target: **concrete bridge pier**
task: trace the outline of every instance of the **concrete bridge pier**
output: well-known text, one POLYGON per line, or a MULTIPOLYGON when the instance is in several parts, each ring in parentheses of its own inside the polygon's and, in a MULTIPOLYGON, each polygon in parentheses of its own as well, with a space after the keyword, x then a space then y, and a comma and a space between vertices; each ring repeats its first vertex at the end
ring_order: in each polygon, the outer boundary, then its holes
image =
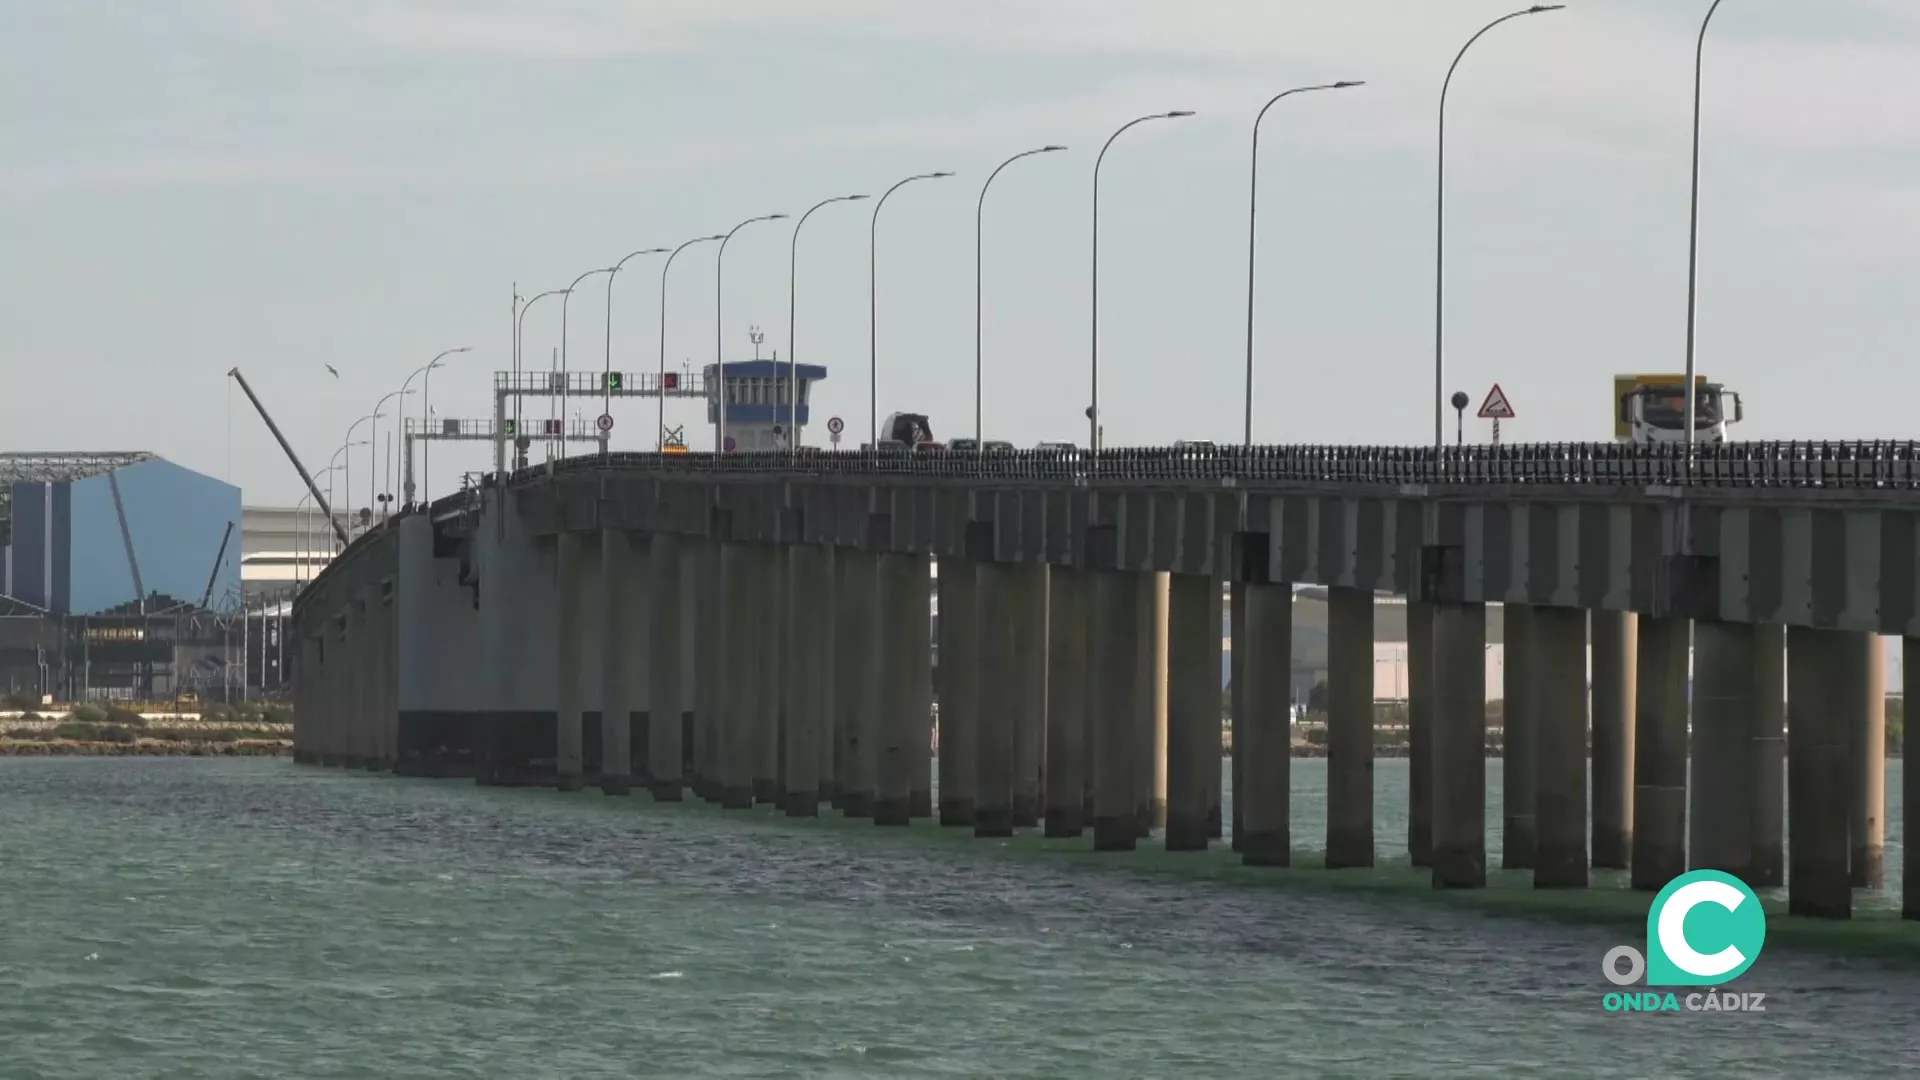
POLYGON ((722 615, 726 657, 721 689, 720 746, 720 803, 723 809, 749 809, 753 806, 755 773, 764 748, 757 736, 755 720, 761 706, 763 667, 761 623, 761 576, 755 552, 745 543, 725 542, 720 549, 722 590, 726 599, 722 615))
POLYGON ((1373 713, 1373 593, 1369 590, 1336 586, 1328 591, 1327 763, 1328 781, 1326 868, 1330 869, 1374 866, 1373 789, 1374 752, 1373 713))
POLYGON ((585 685, 590 671, 584 656, 590 616, 588 582, 595 576, 587 555, 584 535, 565 530, 556 537, 556 575, 553 586, 558 607, 555 636, 557 692, 556 763, 557 787, 562 791, 579 791, 584 785, 584 737, 585 685))
POLYGON ((682 551, 679 536, 659 531, 649 537, 645 572, 649 580, 648 592, 646 653, 649 671, 649 723, 646 730, 647 766, 640 778, 656 801, 677 802, 683 799, 684 736, 692 721, 692 711, 686 708, 683 681, 682 551))
POLYGON ((1132 575, 1140 595, 1134 678, 1137 684, 1134 705, 1135 735, 1141 770, 1136 776, 1136 837, 1144 838, 1166 824, 1167 768, 1166 747, 1168 698, 1167 635, 1170 606, 1170 575, 1164 571, 1132 575))
POLYGON ((632 789, 637 748, 641 762, 649 752, 649 714, 646 708, 651 656, 648 648, 649 584, 645 556, 640 554, 632 537, 622 529, 602 528, 599 538, 601 547, 600 618, 601 651, 600 680, 601 789, 606 795, 627 795, 632 789))
POLYGON ((1788 630, 1788 742, 1789 914, 1836 919, 1851 918, 1850 831, 1854 728, 1864 725, 1867 634, 1794 626, 1788 630))
POLYGON ((1633 845, 1630 872, 1632 889, 1657 892, 1686 870, 1688 734, 1688 672, 1691 623, 1687 619, 1643 614, 1639 620, 1634 761, 1633 845))
POLYGON ((955 557, 939 561, 939 775, 939 821, 943 826, 972 828, 975 823, 975 751, 979 685, 979 660, 978 577, 975 563, 955 557))
POLYGON ((1501 866, 1505 869, 1533 869, 1538 843, 1537 824, 1536 741, 1539 707, 1538 684, 1535 675, 1539 645, 1533 605, 1509 602, 1502 607, 1503 668, 1502 717, 1503 830, 1501 866))
POLYGON ((1245 674, 1244 694, 1236 704, 1245 703, 1235 714, 1236 755, 1243 767, 1234 794, 1236 837, 1246 865, 1283 867, 1290 866, 1291 673, 1292 663, 1292 587, 1288 584, 1235 584, 1235 596, 1244 596, 1244 630, 1235 642, 1235 655, 1245 674))
POLYGON ((345 741, 344 767, 352 769, 364 768, 372 756, 371 720, 373 712, 374 679, 369 675, 373 658, 369 612, 370 605, 369 590, 363 587, 349 600, 346 641, 350 656, 348 684, 351 709, 348 719, 349 736, 345 741))
POLYGON ((322 765, 344 768, 349 751, 348 740, 352 701, 350 672, 352 668, 351 648, 348 643, 347 628, 351 620, 350 611, 327 617, 323 625, 324 683, 320 690, 324 713, 324 747, 322 751, 322 765))
POLYGON ((1885 774, 1885 713, 1886 687, 1885 654, 1878 634, 1863 634, 1847 641, 1847 662, 1857 688, 1840 701, 1850 724, 1850 883, 1855 888, 1884 888, 1885 774))
POLYGON ((1785 885, 1784 848, 1785 786, 1786 628, 1780 625, 1760 624, 1752 626, 1753 655, 1751 662, 1754 700, 1752 742, 1752 851, 1748 883, 1756 888, 1785 885))
POLYGON ((908 745, 910 756, 909 814, 914 820, 934 817, 933 767, 933 666, 930 659, 932 644, 932 593, 930 583, 931 562, 925 556, 915 556, 910 560, 916 577, 908 597, 912 605, 912 636, 907 639, 916 646, 912 663, 913 678, 908 716, 911 740, 908 745))
POLYGON ((754 576, 754 625, 757 631, 760 662, 757 666, 759 696, 752 717, 755 764, 753 780, 754 800, 759 805, 781 806, 785 790, 783 744, 787 702, 785 670, 788 661, 784 653, 787 588, 787 557, 785 548, 764 544, 750 545, 754 576))
POLYGON ((974 815, 976 836, 992 838, 1012 836, 1015 744, 1020 690, 1017 684, 1015 622, 1021 607, 1014 575, 1004 564, 984 562, 977 567, 979 621, 978 690, 978 739, 975 745, 974 815))
POLYGON ((841 601, 837 590, 839 557, 836 547, 824 544, 819 546, 819 589, 814 606, 808 610, 812 633, 818 648, 817 656, 820 711, 816 719, 818 743, 817 755, 818 783, 816 806, 833 807, 839 790, 837 757, 838 739, 838 611, 841 601))
POLYGON ((1435 705, 1432 756, 1433 825, 1432 880, 1435 888, 1482 888, 1486 882, 1486 719, 1485 672, 1486 612, 1483 603, 1435 603, 1434 608, 1434 687, 1435 705))
POLYGON ((1242 736, 1245 721, 1249 714, 1246 702, 1246 668, 1247 646, 1246 601, 1249 584, 1236 579, 1230 586, 1228 602, 1228 631, 1230 646, 1228 659, 1228 712, 1231 722, 1230 774, 1231 810, 1230 849, 1243 854, 1245 847, 1244 809, 1241 795, 1246 789, 1244 778, 1245 763, 1242 736))
POLYGON ((1590 631, 1592 638, 1592 867, 1626 870, 1631 865, 1634 776, 1633 765, 1636 705, 1638 618, 1634 613, 1597 609, 1590 612, 1590 631))
MULTIPOLYGON (((1916 736, 1914 723, 1903 724, 1903 837, 1909 851, 1920 847, 1920 768, 1912 767, 1920 750, 1920 737, 1916 736)), ((1920 701, 1920 638, 1908 637, 1903 640, 1903 701, 1920 701)), ((1903 918, 1920 921, 1920 872, 1909 870, 1903 873, 1903 918)), ((1915 859, 1916 866, 1920 869, 1920 859, 1915 859)))
POLYGON ((1219 821, 1219 804, 1214 794, 1221 768, 1222 731, 1219 674, 1221 667, 1221 590, 1219 582, 1205 575, 1171 574, 1168 634, 1169 697, 1167 754, 1168 802, 1165 844, 1167 851, 1204 851, 1209 847, 1210 823, 1219 821))
POLYGON ((878 559, 856 548, 840 548, 837 553, 841 583, 837 593, 840 605, 836 613, 837 719, 841 732, 839 768, 840 809, 849 819, 874 817, 875 783, 875 754, 879 709, 879 673, 875 664, 879 643, 876 634, 878 559))
MULTIPOLYGON (((1088 701, 1088 641, 1085 599, 1088 574, 1082 569, 1057 566, 1049 569, 1047 610, 1046 719, 1044 835, 1051 838, 1079 837, 1085 832, 1088 777, 1087 707, 1088 701)), ((942 719, 944 724, 946 705, 942 701, 942 719)), ((947 608, 942 608, 943 626, 947 608)))
POLYGON ((1151 760, 1141 760, 1143 741, 1139 736, 1140 712, 1135 703, 1148 681, 1133 676, 1140 668, 1140 641, 1147 619, 1143 601, 1149 601, 1131 573, 1102 570, 1089 573, 1088 635, 1090 654, 1088 685, 1092 688, 1088 724, 1094 787, 1093 848, 1097 851, 1132 851, 1136 848, 1140 818, 1137 794, 1141 786, 1139 776, 1151 760))
POLYGON ((1034 828, 1040 824, 1042 780, 1047 722, 1047 679, 1049 571, 1045 565, 1022 564, 1007 568, 1013 593, 1013 677, 1015 690, 1011 801, 1011 822, 1014 828, 1034 828))
POLYGON ((720 570, 720 545, 709 538, 688 541, 684 555, 688 557, 692 595, 689 607, 694 623, 694 680, 695 718, 692 757, 694 766, 690 780, 694 794, 705 802, 719 803, 721 794, 720 765, 721 730, 724 707, 720 669, 728 645, 724 632, 725 599, 720 570))
POLYGON ((397 583, 390 579, 375 587, 379 615, 376 634, 379 661, 377 668, 380 680, 377 718, 377 756, 370 768, 378 770, 391 770, 398 756, 399 738, 398 709, 398 634, 396 600, 397 583))
POLYGON ((788 548, 785 615, 788 653, 785 673, 786 720, 783 743, 784 812, 791 817, 817 817, 821 782, 820 758, 823 745, 819 728, 827 706, 825 691, 827 682, 821 662, 826 652, 817 624, 831 588, 826 551, 818 545, 796 544, 788 548))
POLYGON ((1586 888, 1589 884, 1588 846, 1589 694, 1585 676, 1588 663, 1588 614, 1580 608, 1540 607, 1533 614, 1537 648, 1535 655, 1536 843, 1533 880, 1536 888, 1586 888))
POLYGON ((1408 686, 1409 800, 1407 846, 1410 864, 1415 867, 1431 867, 1433 797, 1432 784, 1432 734, 1437 706, 1434 681, 1435 645, 1433 638, 1434 609, 1432 603, 1410 600, 1406 604, 1408 651, 1408 686))
POLYGON ((1689 868, 1720 870, 1753 884, 1754 839, 1751 828, 1756 807, 1754 748, 1757 685, 1752 665, 1755 651, 1753 626, 1701 619, 1693 624, 1693 688, 1689 802, 1689 868))
POLYGON ((882 696, 878 750, 878 775, 873 817, 877 826, 904 826, 910 823, 916 754, 913 740, 924 735, 928 711, 922 707, 914 717, 919 680, 918 669, 929 664, 928 625, 923 604, 928 584, 925 559, 891 554, 879 556, 879 612, 876 671, 882 696))

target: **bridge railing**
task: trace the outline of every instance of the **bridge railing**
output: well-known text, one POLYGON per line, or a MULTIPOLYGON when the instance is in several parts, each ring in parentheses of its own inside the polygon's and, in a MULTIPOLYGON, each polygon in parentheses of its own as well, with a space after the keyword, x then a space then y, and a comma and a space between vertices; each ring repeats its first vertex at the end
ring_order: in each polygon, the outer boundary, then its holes
MULTIPOLYGON (((1286 483, 1341 483, 1407 485, 1699 486, 1717 488, 1806 488, 1920 490, 1920 441, 1865 441, 1861 442, 1746 442, 1695 446, 1690 470, 1683 447, 1598 443, 1550 443, 1441 447, 1297 445, 1240 447, 1145 447, 1102 450, 1044 449, 993 451, 758 451, 721 454, 632 452, 582 455, 520 470, 511 477, 514 483, 534 482, 549 473, 570 474, 607 469, 681 475, 744 475, 884 477, 1023 482, 1156 482, 1235 484, 1286 483)), ((435 502, 436 510, 456 495, 435 502)))

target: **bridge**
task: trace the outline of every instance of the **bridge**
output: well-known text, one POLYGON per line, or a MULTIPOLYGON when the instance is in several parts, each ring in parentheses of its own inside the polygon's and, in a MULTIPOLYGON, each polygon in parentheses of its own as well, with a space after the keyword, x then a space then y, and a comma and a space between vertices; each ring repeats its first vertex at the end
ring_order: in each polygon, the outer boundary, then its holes
MULTIPOLYGON (((1904 638, 1906 680, 1920 674, 1920 443, 1738 443, 1686 449, 1595 444, 1428 448, 1320 446, 946 453, 789 451, 723 454, 594 454, 491 475, 478 487, 405 512, 355 540, 298 599, 297 758, 308 763, 627 793, 819 814, 824 806, 886 826, 926 817, 991 838, 1029 827, 1121 851, 1157 837, 1170 850, 1202 850, 1224 835, 1250 865, 1289 864, 1291 586, 1325 585, 1328 595, 1327 868, 1374 864, 1372 626, 1377 593, 1407 597, 1411 685, 1408 855, 1444 889, 1486 884, 1486 605, 1505 608, 1504 866, 1531 868, 1536 888, 1584 888, 1594 868, 1628 869, 1633 887, 1655 891, 1686 869, 1720 868, 1759 886, 1786 886, 1793 915, 1850 918, 1855 887, 1883 887, 1885 669, 1878 634, 1904 638), (1232 822, 1221 821, 1222 615, 1231 618, 1232 822), (938 561, 938 664, 928 650, 928 559, 938 561), (940 755, 929 746, 937 690, 940 755)), ((1905 772, 1905 836, 1920 835, 1920 782, 1905 772)), ((1920 918, 1910 871, 1903 914, 1920 918)))

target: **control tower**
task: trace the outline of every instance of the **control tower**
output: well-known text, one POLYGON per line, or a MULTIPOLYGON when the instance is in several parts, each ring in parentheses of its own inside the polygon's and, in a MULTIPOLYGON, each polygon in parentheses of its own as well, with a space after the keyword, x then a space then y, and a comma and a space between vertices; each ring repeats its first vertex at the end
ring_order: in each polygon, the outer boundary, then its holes
MULTIPOLYGON (((796 365, 780 361, 756 359, 725 364, 726 435, 728 444, 720 449, 749 451, 787 449, 791 442, 790 426, 797 428, 802 435, 809 422, 810 385, 827 377, 826 367, 814 365, 796 365), (791 392, 797 388, 797 405, 791 404, 791 392)), ((719 403, 713 389, 719 385, 717 365, 707 365, 703 370, 703 381, 707 389, 707 423, 717 428, 719 403)))

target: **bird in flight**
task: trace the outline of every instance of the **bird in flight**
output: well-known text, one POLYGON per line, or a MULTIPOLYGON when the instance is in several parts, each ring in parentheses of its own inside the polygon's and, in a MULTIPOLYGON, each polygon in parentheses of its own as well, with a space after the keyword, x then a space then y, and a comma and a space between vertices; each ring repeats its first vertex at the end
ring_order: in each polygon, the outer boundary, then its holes
POLYGON ((337 379, 339 378, 339 373, 332 365, 328 364, 323 366, 325 366, 327 371, 337 379))

